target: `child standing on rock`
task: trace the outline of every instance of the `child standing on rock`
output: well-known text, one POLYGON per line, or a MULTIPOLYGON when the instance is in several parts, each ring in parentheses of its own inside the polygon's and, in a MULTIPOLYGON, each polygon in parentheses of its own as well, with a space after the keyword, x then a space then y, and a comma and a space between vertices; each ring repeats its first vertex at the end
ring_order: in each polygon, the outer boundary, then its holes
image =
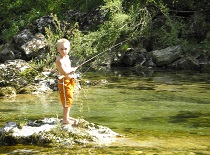
POLYGON ((68 54, 70 50, 70 43, 66 38, 65 40, 64 38, 57 41, 57 51, 58 51, 60 55, 56 58, 56 66, 60 75, 60 77, 58 81, 58 86, 61 100, 63 108, 63 124, 69 124, 76 125, 77 122, 76 119, 69 117, 70 109, 71 105, 73 100, 74 86, 75 85, 73 75, 77 68, 78 67, 71 67, 71 62, 68 54))

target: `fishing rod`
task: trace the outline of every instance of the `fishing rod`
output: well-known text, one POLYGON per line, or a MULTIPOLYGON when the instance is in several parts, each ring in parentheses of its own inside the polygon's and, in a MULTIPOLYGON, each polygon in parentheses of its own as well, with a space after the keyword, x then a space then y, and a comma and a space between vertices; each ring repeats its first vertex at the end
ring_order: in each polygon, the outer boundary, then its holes
POLYGON ((130 39, 127 39, 123 41, 117 44, 116 44, 113 46, 99 53, 87 60, 77 66, 76 68, 78 68, 82 66, 88 62, 92 60, 102 54, 108 51, 109 50, 110 50, 115 47, 124 43, 125 42, 126 42, 130 39))
POLYGON ((89 59, 78 65, 76 68, 78 68, 82 66, 88 62, 92 60, 96 57, 97 57, 105 52, 106 51, 103 51, 101 52, 89 59))
MULTIPOLYGON (((130 41, 130 38, 125 40, 121 42, 120 42, 109 48, 99 53, 87 60, 80 64, 76 67, 76 70, 80 67, 92 60, 102 54, 108 51, 109 49, 109 51, 113 48, 119 45, 122 45, 123 43, 128 41, 129 39, 130 41)), ((58 78, 61 79, 66 76, 62 75, 59 75, 58 78)), ((74 75, 72 76, 77 78, 78 76, 79 75, 74 75)), ((70 72, 69 74, 71 74, 70 72)))

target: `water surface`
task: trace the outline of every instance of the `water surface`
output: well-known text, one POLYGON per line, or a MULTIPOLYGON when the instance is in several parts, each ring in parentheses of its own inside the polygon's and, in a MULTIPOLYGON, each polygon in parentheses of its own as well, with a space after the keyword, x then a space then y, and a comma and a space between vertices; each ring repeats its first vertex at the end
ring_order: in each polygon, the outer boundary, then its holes
MULTIPOLYGON (((84 86, 75 96, 74 104, 71 109, 71 116, 78 118, 83 118, 91 122, 106 126, 125 136, 120 138, 109 146, 97 147, 73 146, 69 148, 53 148, 29 145, 25 146, 21 145, 15 146, 0 147, 0 153, 6 153, 19 154, 28 152, 31 154, 54 154, 52 153, 62 154, 66 153, 73 154, 210 154, 210 80, 210 76, 204 73, 188 72, 163 72, 159 71, 153 72, 137 72, 133 70, 120 69, 107 72, 89 72, 84 75, 84 79, 94 80, 97 85, 93 86, 84 86), (99 85, 99 81, 109 81, 99 85)), ((6 121, 20 121, 33 120, 48 117, 62 117, 62 109, 59 99, 58 92, 53 92, 55 93, 36 96, 32 95, 19 95, 12 99, 0 99, 0 123, 1 127, 6 121)))

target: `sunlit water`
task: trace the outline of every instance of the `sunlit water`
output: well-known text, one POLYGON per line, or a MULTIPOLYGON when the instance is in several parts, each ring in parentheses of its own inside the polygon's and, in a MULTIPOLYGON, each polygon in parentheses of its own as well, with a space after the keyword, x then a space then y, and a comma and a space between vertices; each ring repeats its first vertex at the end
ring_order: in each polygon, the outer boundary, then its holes
MULTIPOLYGON (((124 69, 123 71, 118 70, 100 73, 92 72, 85 74, 84 78, 94 80, 108 81, 108 83, 94 86, 84 87, 80 91, 76 93, 74 103, 71 109, 71 117, 83 118, 90 122, 106 126, 119 133, 125 135, 108 146, 98 147, 74 146, 67 148, 46 147, 29 145, 8 146, 0 147, 0 153, 19 154, 62 154, 66 153, 71 154, 210 154, 210 75, 202 73, 188 72, 190 73, 182 72, 142 72, 138 73, 134 71, 124 69)), ((18 121, 33 120, 48 117, 62 117, 62 110, 59 98, 58 91, 50 94, 36 96, 32 95, 19 95, 11 99, 0 99, 0 125, 2 126, 8 121, 18 121)))

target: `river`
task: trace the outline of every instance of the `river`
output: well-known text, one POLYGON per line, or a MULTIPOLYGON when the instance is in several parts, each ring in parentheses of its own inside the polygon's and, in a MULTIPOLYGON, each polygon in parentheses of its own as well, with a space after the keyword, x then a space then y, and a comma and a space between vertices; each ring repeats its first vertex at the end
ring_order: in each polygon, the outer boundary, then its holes
MULTIPOLYGON (((149 71, 145 72, 128 69, 114 69, 110 71, 92 72, 87 72, 82 78, 97 81, 103 81, 102 84, 98 84, 94 86, 83 86, 81 90, 76 93, 73 105, 70 112, 72 117, 79 118, 83 118, 87 121, 106 126, 124 136, 119 138, 114 142, 107 146, 94 147, 82 146, 73 146, 66 148, 61 148, 45 146, 24 145, 10 146, 0 146, 0 154, 133 154, 210 154, 210 75, 206 73, 179 71, 149 71)), ((8 121, 21 121, 34 120, 49 117, 62 117, 62 110, 59 98, 58 91, 53 93, 41 95, 18 95, 14 98, 0 99, 0 126, 2 126, 8 121)))

